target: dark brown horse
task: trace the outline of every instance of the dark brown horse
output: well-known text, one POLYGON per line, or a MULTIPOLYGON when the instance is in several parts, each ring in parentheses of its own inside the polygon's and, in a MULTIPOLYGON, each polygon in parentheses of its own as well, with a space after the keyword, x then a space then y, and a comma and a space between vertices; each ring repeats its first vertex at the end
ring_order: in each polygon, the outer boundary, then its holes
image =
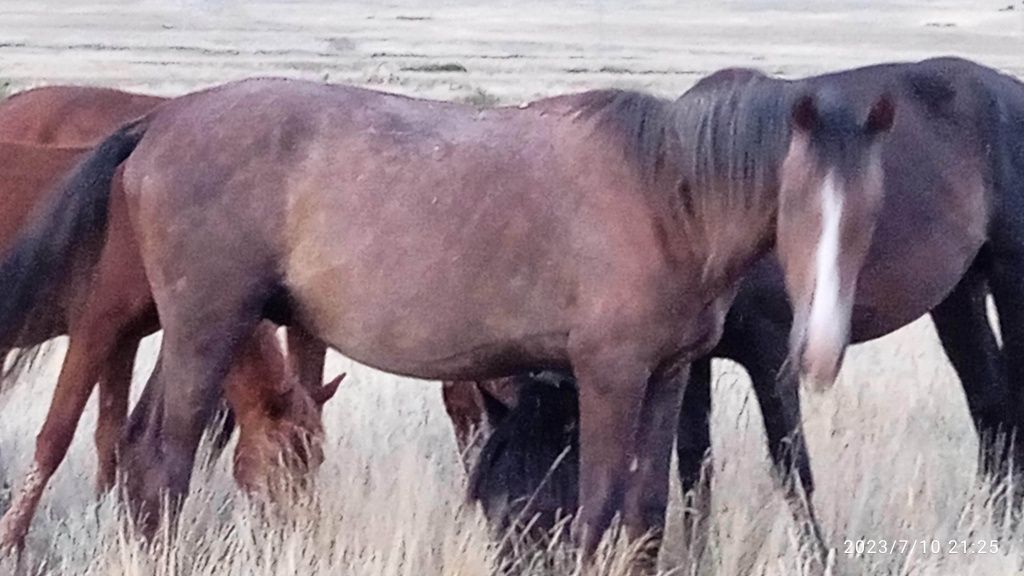
POLYGON ((537 529, 539 538, 548 538, 562 516, 574 513, 578 506, 578 400, 574 382, 570 376, 551 373, 529 373, 485 382, 445 382, 442 388, 445 408, 454 425, 456 437, 468 475, 467 499, 480 502, 496 533, 507 534, 510 528, 532 527, 537 529), (530 489, 528 493, 520 492, 519 487, 530 489))
MULTIPOLYGON (((132 369, 139 340, 159 328, 142 267, 124 211, 123 194, 115 193, 115 207, 104 257, 104 284, 93 286, 90 266, 73 264, 48 272, 55 278, 54 289, 33 303, 30 322, 0 327, 0 342, 5 351, 12 347, 31 347, 67 332, 72 342, 47 418, 38 437, 34 464, 0 526, 0 545, 6 548, 19 548, 49 478, 62 461, 96 380, 100 380, 100 409, 96 434, 98 466, 97 489, 105 492, 115 479, 115 447, 127 414, 132 369)), ((8 250, 35 208, 48 204, 48 192, 90 149, 43 146, 23 142, 85 139, 91 131, 94 141, 123 121, 125 112, 135 113, 143 104, 159 103, 160 99, 103 89, 79 87, 48 87, 18 95, 0 105, 0 125, 5 128, 4 135, 23 143, 0 143, 0 194, 5 208, 0 223, 0 254, 8 250), (64 114, 67 126, 52 115, 64 114)), ((271 473, 266 456, 246 456, 251 445, 266 454, 268 445, 285 440, 287 436, 269 433, 280 428, 305 429, 310 443, 318 444, 322 427, 306 407, 313 398, 327 399, 334 389, 308 385, 293 394, 293 378, 273 368, 284 361, 279 350, 268 345, 264 336, 252 342, 265 356, 245 351, 232 378, 237 384, 227 399, 248 406, 248 428, 236 454, 251 462, 243 476, 254 486, 261 471, 271 473), (261 412, 257 406, 275 406, 261 412), (286 392, 287 402, 277 397, 286 392)), ((99 249, 84 248, 86 262, 99 249)), ((293 447, 284 443, 279 447, 287 452, 293 447)), ((120 177, 113 184, 119 189, 120 177)), ((299 466, 299 473, 310 466, 299 466)))
POLYGON ((129 210, 164 330, 161 381, 133 412, 133 433, 122 448, 130 495, 155 519, 161 494, 180 499, 187 491, 201 431, 212 417, 230 357, 263 317, 302 328, 358 361, 387 371, 424 378, 478 379, 538 368, 572 369, 580 381, 582 545, 589 555, 617 512, 632 538, 662 527, 673 436, 689 361, 713 347, 740 275, 778 238, 793 294, 809 322, 798 326, 800 366, 816 379, 831 379, 842 356, 851 295, 881 199, 878 137, 890 128, 895 110, 887 97, 847 99, 838 89, 804 93, 803 86, 740 74, 672 102, 634 92, 598 91, 538 101, 526 107, 489 110, 309 82, 264 79, 240 82, 176 99, 145 119, 124 127, 97 147, 0 267, 0 324, 16 324, 29 301, 49 282, 39 258, 62 264, 73 254, 72 232, 104 229, 107 216, 108 183, 122 161, 129 210), (823 240, 826 257, 812 258, 800 247, 823 240))
MULTIPOLYGON (((1010 459, 1008 437, 1019 436, 1024 376, 1019 358, 1024 352, 1024 233, 1024 195, 1024 86, 1019 81, 968 61, 946 58, 912 64, 884 65, 808 80, 812 83, 837 83, 851 93, 892 93, 901 113, 883 150, 885 194, 872 245, 860 275, 852 316, 852 342, 861 342, 885 335, 930 311, 947 354, 959 374, 981 442, 981 472, 1003 472, 1010 459), (987 319, 985 305, 987 288, 995 298, 1005 343, 1000 351, 987 319)), ((783 370, 792 315, 778 258, 766 257, 745 280, 727 316, 722 339, 709 356, 694 363, 678 426, 677 448, 683 494, 708 489, 698 484, 710 445, 710 356, 733 359, 748 371, 763 415, 769 448, 779 478, 786 479, 795 466, 800 486, 809 498, 814 486, 800 425, 797 374, 783 370)), ((507 503, 529 500, 541 484, 572 485, 576 482, 571 467, 551 472, 552 455, 571 445, 561 431, 572 428, 577 416, 570 409, 547 421, 549 447, 535 438, 521 446, 522 416, 515 390, 501 380, 499 394, 493 394, 494 383, 481 383, 478 389, 453 382, 444 387, 444 400, 459 438, 468 437, 472 425, 498 430, 493 441, 477 440, 487 454, 501 453, 473 470, 474 490, 497 522, 507 522, 506 512, 525 513, 507 503), (546 464, 533 457, 548 454, 546 464)), ((565 406, 564 391, 527 379, 526 388, 537 404, 549 395, 553 404, 565 406)), ((571 497, 543 511, 534 499, 533 509, 549 517, 554 509, 574 510, 577 504, 571 497)), ((1024 463, 1020 441, 1011 460, 1024 463)))

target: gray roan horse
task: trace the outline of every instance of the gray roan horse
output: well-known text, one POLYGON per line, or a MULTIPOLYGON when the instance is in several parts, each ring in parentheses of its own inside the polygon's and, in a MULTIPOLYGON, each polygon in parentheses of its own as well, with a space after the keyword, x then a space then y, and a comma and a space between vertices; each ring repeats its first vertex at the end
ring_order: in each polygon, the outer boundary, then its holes
MULTIPOLYGON (((1019 477, 1024 457, 1019 431, 1024 413, 1024 221, 1024 83, 971 61, 940 57, 916 63, 886 64, 807 79, 808 86, 837 85, 855 101, 869 102, 880 93, 892 94, 900 113, 881 151, 885 190, 871 247, 860 274, 852 311, 851 340, 859 343, 889 333, 930 311, 946 353, 960 376, 968 406, 980 438, 980 472, 1004 476, 1013 462, 1019 477), (1001 350, 986 316, 986 294, 994 296, 1004 343, 1001 350)), ((733 359, 749 372, 764 420, 770 455, 793 503, 802 506, 798 485, 808 498, 814 492, 809 460, 802 437, 796 373, 783 369, 792 317, 778 260, 770 255, 757 264, 744 280, 726 320, 722 338, 710 355, 694 362, 678 426, 677 449, 683 492, 696 500, 685 508, 696 516, 685 523, 702 521, 707 509, 708 471, 701 469, 711 445, 709 432, 711 356, 733 359), (799 484, 790 483, 790 470, 795 470, 799 484)), ((575 454, 565 455, 557 472, 549 468, 574 440, 575 408, 573 386, 554 388, 547 382, 521 375, 517 378, 482 382, 476 387, 447 382, 444 399, 461 444, 467 447, 473 427, 486 425, 495 430, 491 440, 473 437, 482 447, 480 462, 473 470, 470 495, 481 500, 490 517, 499 524, 538 513, 548 520, 556 510, 575 510, 575 454), (520 508, 529 499, 531 511, 520 508)))
POLYGON ((125 194, 164 332, 160 381, 139 402, 121 451, 129 496, 155 519, 162 493, 177 499, 187 492, 199 438, 215 409, 231 353, 263 318, 301 327, 351 358, 385 371, 429 379, 483 379, 534 369, 571 369, 579 380, 581 543, 588 557, 617 512, 631 538, 662 529, 666 504, 670 455, 689 362, 713 347, 742 273, 776 242, 797 309, 797 364, 812 381, 832 381, 845 349, 852 295, 882 195, 879 137, 893 124, 895 107, 885 94, 867 104, 825 84, 815 89, 741 73, 728 75, 673 102, 640 93, 608 90, 551 98, 522 107, 489 110, 309 82, 269 79, 238 82, 173 100, 153 114, 116 132, 84 160, 50 209, 42 213, 0 268, 0 294, 24 294, 46 276, 38 269, 58 261, 82 230, 103 231, 110 177, 122 162, 125 194))

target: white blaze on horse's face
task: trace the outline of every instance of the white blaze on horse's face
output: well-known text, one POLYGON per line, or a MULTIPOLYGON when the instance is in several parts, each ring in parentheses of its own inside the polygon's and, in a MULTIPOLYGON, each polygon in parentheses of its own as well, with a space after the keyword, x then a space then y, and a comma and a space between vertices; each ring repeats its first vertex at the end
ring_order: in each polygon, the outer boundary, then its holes
POLYGON ((814 269, 814 286, 807 330, 808 338, 804 352, 804 373, 813 387, 819 389, 826 387, 835 379, 839 364, 833 361, 835 350, 841 350, 848 343, 851 306, 850 298, 841 291, 840 255, 841 224, 843 216, 844 196, 834 172, 830 171, 824 179, 820 190, 821 210, 821 229, 815 252, 814 269))
POLYGON ((894 116, 893 101, 887 96, 879 97, 864 121, 858 121, 857 106, 846 101, 842 95, 833 93, 827 101, 827 111, 821 112, 814 97, 806 96, 797 101, 792 111, 792 137, 787 155, 782 164, 777 229, 777 249, 785 274, 787 290, 793 305, 794 318, 790 342, 789 369, 798 369, 806 385, 815 390, 827 389, 834 382, 851 336, 851 318, 859 273, 869 251, 875 223, 884 193, 880 137, 892 127, 894 116))

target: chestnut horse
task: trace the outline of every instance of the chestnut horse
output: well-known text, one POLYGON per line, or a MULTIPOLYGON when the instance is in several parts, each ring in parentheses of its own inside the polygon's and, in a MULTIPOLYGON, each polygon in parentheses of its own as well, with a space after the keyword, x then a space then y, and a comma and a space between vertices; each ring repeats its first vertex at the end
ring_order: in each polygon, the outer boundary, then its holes
MULTIPOLYGON (((50 189, 69 170, 77 155, 124 123, 148 112, 167 99, 106 88, 80 86, 46 86, 19 92, 0 102, 0 142, 64 147, 69 149, 48 151, 44 149, 32 150, 10 146, 4 149, 4 169, 18 172, 7 176, 18 179, 4 192, 5 210, 0 223, 0 253, 16 235, 41 195, 50 189), (69 148, 82 147, 78 152, 69 148)), ((53 336, 62 334, 66 327, 66 302, 49 302, 55 309, 39 311, 44 317, 58 325, 51 328, 37 324, 35 328, 53 336)), ((36 338, 22 333, 20 346, 35 345, 49 337, 36 338)), ((13 344, 0 339, 0 360, 6 358, 13 344)), ((20 368, 31 356, 30 351, 24 351, 13 364, 20 368)))
POLYGON ((162 494, 177 501, 186 494, 201 431, 212 418, 230 356, 263 318, 300 327, 358 361, 386 371, 422 378, 477 379, 540 368, 572 369, 580 381, 582 546, 589 557, 615 514, 620 512, 629 537, 660 532, 664 519, 671 448, 689 361, 710 351, 741 274, 777 240, 800 318, 796 364, 817 381, 831 380, 841 361, 852 292, 881 198, 879 142, 894 120, 893 102, 883 95, 867 101, 824 86, 806 93, 803 84, 739 75, 671 102, 637 92, 605 90, 540 100, 524 107, 481 110, 465 105, 421 100, 356 88, 276 78, 241 81, 176 99, 107 138, 78 168, 46 213, 41 213, 0 268, 0 324, 17 324, 30 301, 51 281, 33 261, 69 262, 78 243, 106 228, 109 182, 122 162, 130 216, 164 330, 160 384, 136 406, 122 452, 129 495, 153 526, 162 494), (821 244, 822 258, 804 249, 821 244))
POLYGON ((0 141, 69 146, 92 144, 125 122, 142 116, 167 99, 161 97, 99 87, 81 86, 45 86, 16 93, 0 103, 0 141))
POLYGON ((257 329, 249 341, 234 358, 232 367, 224 384, 224 394, 239 429, 239 438, 235 448, 233 472, 237 485, 251 494, 274 494, 279 488, 306 481, 323 463, 323 430, 320 409, 335 393, 345 374, 341 375, 322 387, 311 390, 301 383, 292 366, 288 364, 275 332, 278 327, 265 320, 257 329))
MULTIPOLYGON (((1024 212, 1019 192, 1024 184, 1024 85, 1015 79, 975 63, 950 57, 909 64, 875 66, 823 78, 828 82, 846 82, 846 90, 893 93, 901 113, 883 149, 885 192, 872 244, 860 275, 852 311, 851 341, 864 342, 891 332, 930 312, 947 355, 959 375, 980 440, 980 469, 983 474, 1006 473, 1009 462, 1024 463, 1023 443, 1017 442, 1011 456, 1009 439, 1020 434, 1024 372, 1024 311, 1024 242, 1019 215, 1024 212), (986 317, 986 289, 994 296, 1005 341, 1001 350, 986 317)), ((787 338, 793 319, 778 258, 770 256, 759 262, 743 283, 726 319, 722 339, 709 356, 694 362, 678 425, 677 450, 684 497, 697 488, 696 503, 706 507, 707 471, 701 468, 710 450, 711 356, 731 359, 743 366, 750 376, 763 415, 769 449, 778 477, 792 490, 788 475, 793 468, 807 499, 814 489, 807 451, 802 437, 796 373, 782 369, 787 355, 787 338)), ((506 379, 472 386, 446 382, 443 397, 461 447, 468 445, 474 428, 497 430, 492 440, 474 439, 489 458, 472 468, 470 494, 480 499, 494 523, 505 524, 508 514, 529 514, 520 504, 532 498, 531 509, 548 519, 556 509, 574 511, 577 504, 570 491, 558 490, 571 498, 555 502, 534 497, 543 484, 576 485, 573 468, 550 469, 556 455, 573 443, 562 431, 573 430, 577 416, 570 408, 546 420, 547 444, 536 431, 528 443, 520 439, 532 406, 518 407, 518 392, 506 379)), ((537 405, 549 396, 551 404, 566 406, 564 386, 558 390, 525 375, 517 381, 537 405)))
MULTIPOLYGON (((142 267, 128 225, 121 194, 105 252, 109 281, 94 292, 89 267, 78 264, 45 271, 58 278, 57 288, 33 303, 30 323, 0 326, 0 341, 5 351, 11 347, 31 347, 68 332, 72 343, 48 416, 39 435, 33 467, 0 524, 0 547, 19 548, 47 482, 65 455, 86 402, 98 377, 100 384, 100 409, 96 434, 98 465, 97 489, 102 492, 112 486, 115 476, 115 446, 125 420, 133 365, 139 340, 159 328, 142 267), (81 346, 82 332, 117 339, 111 346, 91 348, 81 346), (125 322, 117 324, 118 313, 134 314, 125 322)), ((35 89, 15 96, 0 105, 0 123, 4 136, 23 143, 0 143, 1 195, 5 208, 0 224, 0 254, 8 250, 34 209, 49 202, 47 192, 82 159, 89 148, 44 146, 28 143, 37 140, 47 142, 98 139, 125 119, 121 115, 148 110, 163 99, 98 88, 60 86, 35 89), (64 114, 63 122, 53 114, 64 114)), ((267 453, 267 447, 290 437, 273 431, 286 428, 305 429, 311 443, 319 442, 322 428, 306 405, 326 401, 337 386, 309 386, 305 379, 302 393, 291 393, 295 378, 273 367, 284 361, 280 350, 270 345, 265 334, 250 345, 265 356, 247 351, 235 365, 229 403, 248 406, 248 426, 236 452, 236 462, 251 460, 243 487, 256 485, 259 471, 273 472, 267 456, 244 455, 248 448, 262 446, 259 453, 267 453)), ((308 451, 305 442, 279 445, 280 450, 308 451)), ((309 466, 301 465, 295 471, 303 473, 309 466)))

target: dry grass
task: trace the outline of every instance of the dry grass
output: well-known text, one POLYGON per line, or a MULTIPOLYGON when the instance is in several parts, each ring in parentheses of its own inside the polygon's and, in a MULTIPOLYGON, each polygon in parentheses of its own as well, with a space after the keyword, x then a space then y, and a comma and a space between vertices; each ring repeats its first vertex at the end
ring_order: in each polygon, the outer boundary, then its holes
MULTIPOLYGON (((118 517, 114 498, 94 502, 90 495, 93 467, 89 434, 82 432, 68 460, 55 479, 30 536, 24 568, 32 575, 271 575, 574 574, 577 568, 575 555, 562 545, 502 562, 495 553, 498 539, 490 537, 478 515, 461 504, 463 476, 436 384, 403 380, 353 365, 335 355, 327 371, 348 370, 352 374, 326 412, 330 446, 315 498, 269 513, 235 496, 226 457, 199 473, 177 534, 162 534, 154 549, 145 549, 118 517)), ((1019 544, 1024 534, 996 511, 974 477, 976 444, 956 380, 943 359, 929 325, 919 323, 884 341, 855 349, 835 391, 805 399, 808 435, 818 487, 815 503, 835 552, 834 574, 994 575, 1019 573, 1024 559, 1019 544), (858 558, 843 554, 845 539, 938 540, 943 551, 865 555, 858 558), (999 554, 947 554, 949 540, 998 540, 999 554)), ((678 502, 673 502, 662 566, 672 574, 802 574, 805 560, 785 505, 769 478, 760 417, 745 380, 731 367, 721 363, 715 389, 714 438, 714 522, 709 551, 700 566, 682 566, 678 502)), ((14 484, 31 455, 33 439, 56 375, 56 356, 32 377, 5 396, 0 407, 0 479, 14 484)), ((621 544, 609 547, 604 574, 619 574, 632 551, 621 544)), ((148 372, 157 343, 147 343, 136 379, 148 372)), ((82 430, 91 428, 94 416, 91 406, 82 430)))

